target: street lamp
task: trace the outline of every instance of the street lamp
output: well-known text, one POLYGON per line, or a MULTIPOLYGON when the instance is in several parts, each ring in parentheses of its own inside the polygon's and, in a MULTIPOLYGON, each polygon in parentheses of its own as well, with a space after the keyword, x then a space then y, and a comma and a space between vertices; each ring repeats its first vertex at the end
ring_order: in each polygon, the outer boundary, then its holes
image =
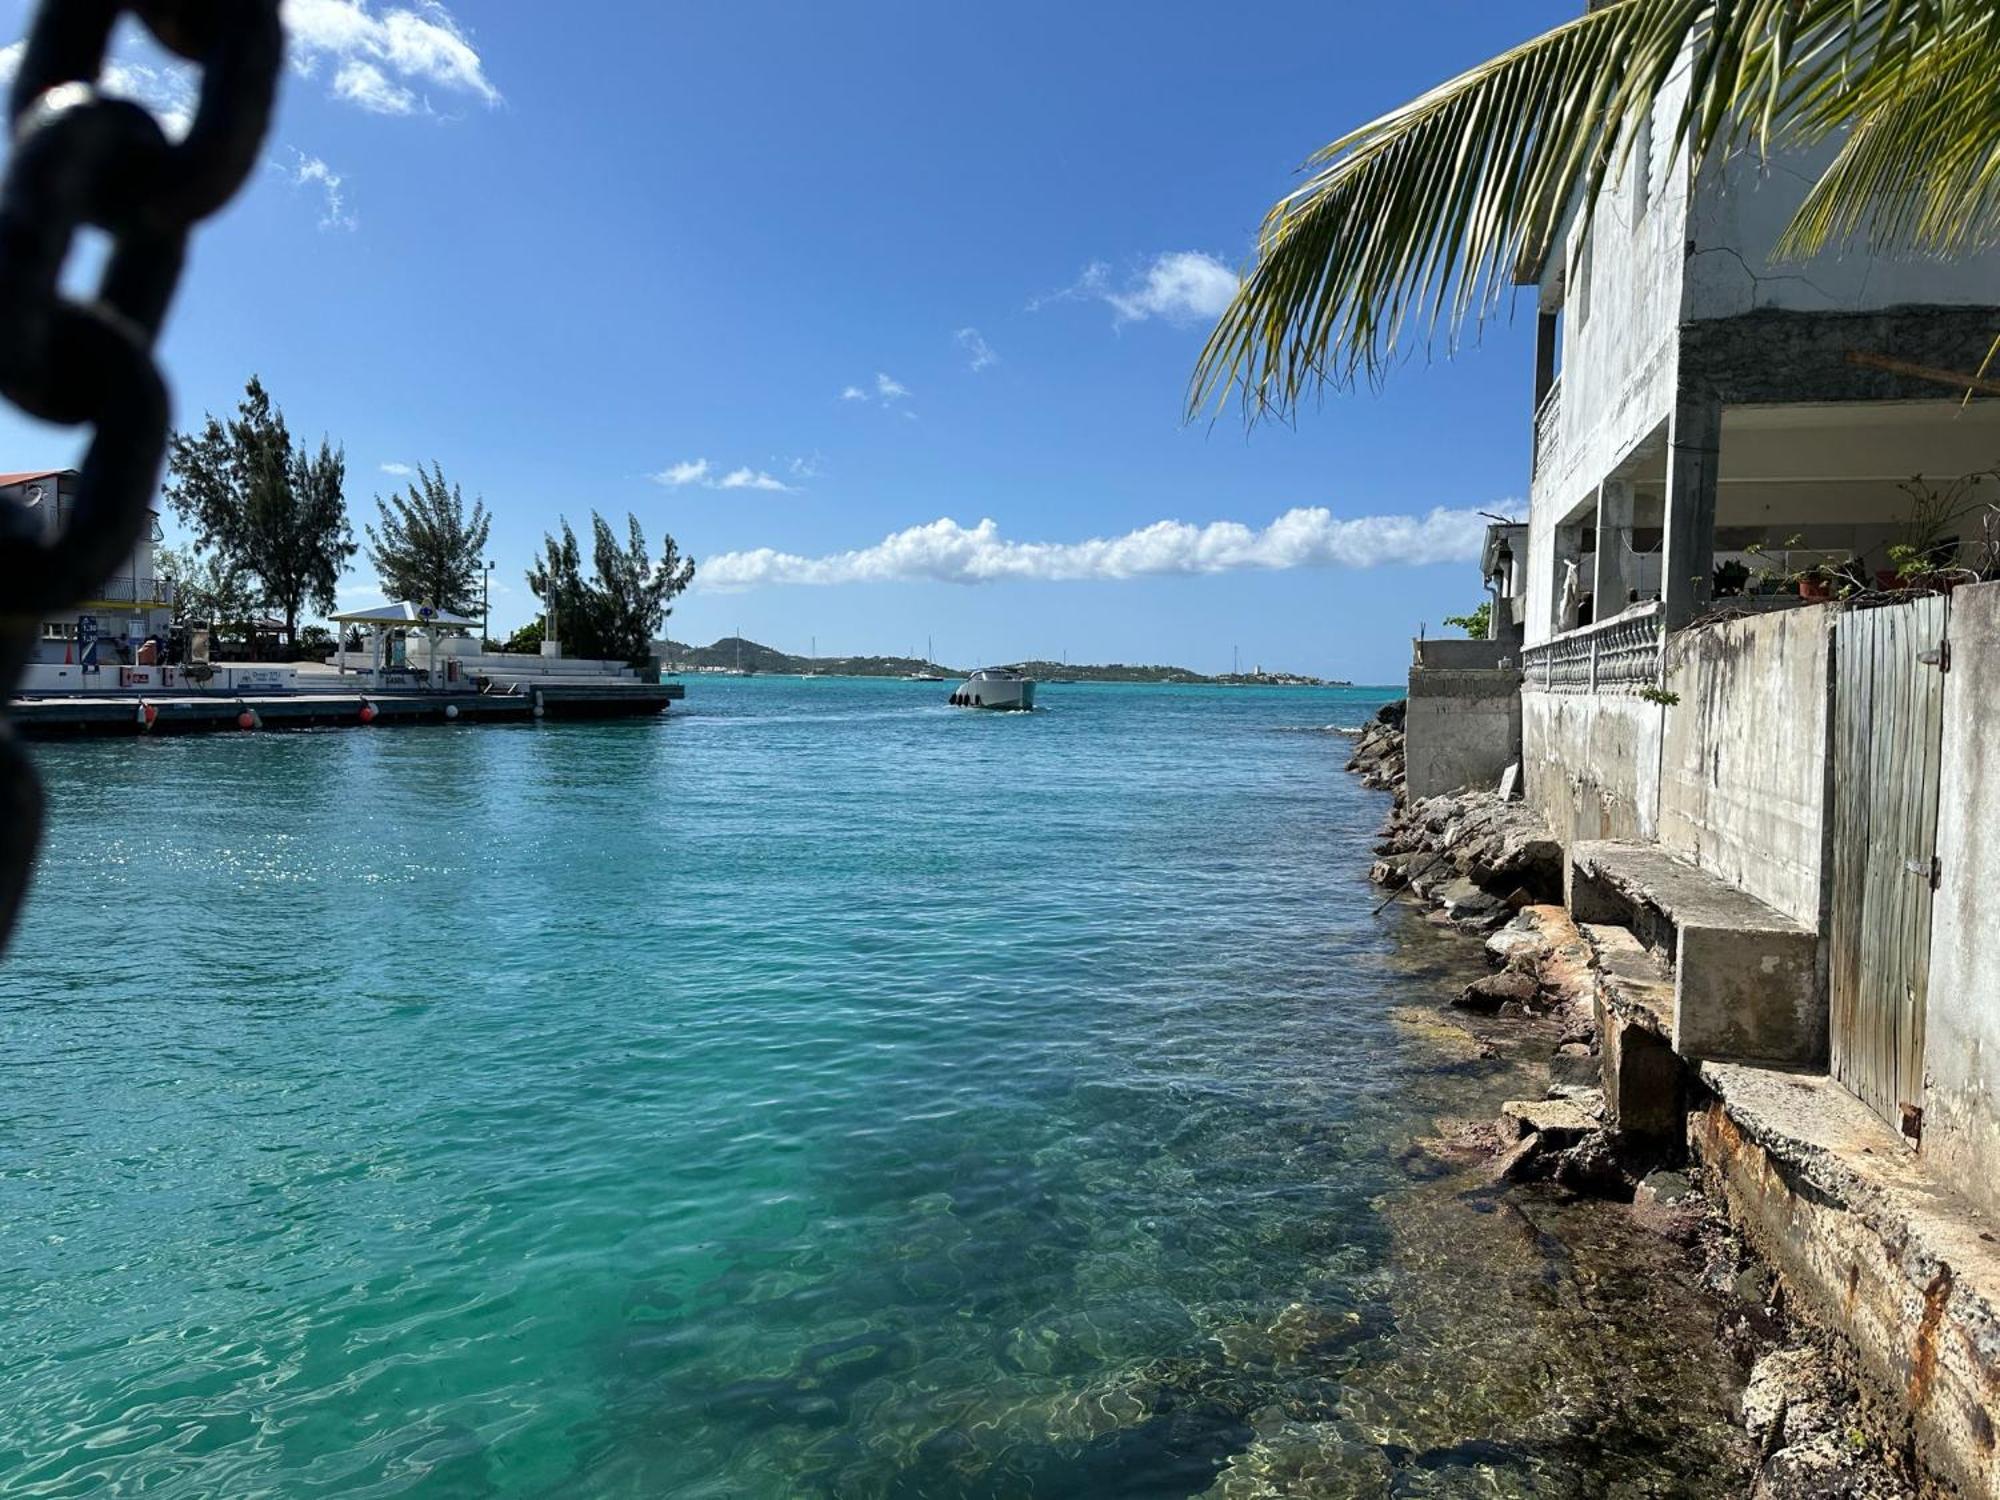
POLYGON ((489 559, 485 564, 485 570, 482 583, 482 631, 481 652, 486 651, 490 638, 490 577, 496 563, 489 559))

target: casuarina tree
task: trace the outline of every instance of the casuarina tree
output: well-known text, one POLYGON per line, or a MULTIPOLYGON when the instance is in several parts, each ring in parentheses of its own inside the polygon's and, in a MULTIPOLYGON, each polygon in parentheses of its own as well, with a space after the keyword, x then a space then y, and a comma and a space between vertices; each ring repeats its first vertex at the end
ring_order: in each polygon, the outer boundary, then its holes
POLYGON ((204 553, 213 553, 219 565, 248 575, 264 604, 282 614, 289 640, 296 640, 298 620, 308 608, 330 613, 339 577, 355 551, 344 503, 345 455, 323 439, 316 453, 292 440, 282 412, 274 407, 259 379, 251 377, 236 417, 225 423, 208 414, 202 431, 172 436, 168 460, 170 480, 163 492, 204 553))
POLYGON ((406 494, 376 497, 380 525, 366 525, 367 556, 389 598, 427 604, 465 617, 477 612, 491 519, 479 497, 468 515, 459 485, 448 485, 438 463, 427 472, 421 468, 406 494))
POLYGON ((628 538, 622 546, 605 518, 593 512, 592 579, 583 577, 581 549, 566 519, 560 522, 560 535, 546 534, 544 546, 526 579, 551 616, 550 635, 560 641, 568 655, 617 659, 639 666, 652 656, 652 646, 671 611, 671 602, 692 583, 696 563, 682 557, 672 535, 663 536, 659 559, 651 558, 639 518, 628 514, 628 538))

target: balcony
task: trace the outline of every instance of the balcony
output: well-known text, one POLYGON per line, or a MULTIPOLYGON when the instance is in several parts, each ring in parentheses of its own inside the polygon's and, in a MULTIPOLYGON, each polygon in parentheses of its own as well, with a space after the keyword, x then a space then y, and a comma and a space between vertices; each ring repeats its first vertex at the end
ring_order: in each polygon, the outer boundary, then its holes
POLYGON ((174 598, 172 581, 166 578, 125 576, 106 580, 85 604, 131 605, 136 607, 171 606, 174 598))
POLYGON ((1562 378, 1559 374, 1554 379, 1536 411, 1532 468, 1532 475, 1538 477, 1554 464, 1561 447, 1561 414, 1562 378))
POLYGON ((1657 601, 1632 608, 1610 620, 1573 630, 1521 651, 1525 687, 1529 690, 1559 693, 1636 694, 1661 684, 1665 643, 1661 607, 1657 601))

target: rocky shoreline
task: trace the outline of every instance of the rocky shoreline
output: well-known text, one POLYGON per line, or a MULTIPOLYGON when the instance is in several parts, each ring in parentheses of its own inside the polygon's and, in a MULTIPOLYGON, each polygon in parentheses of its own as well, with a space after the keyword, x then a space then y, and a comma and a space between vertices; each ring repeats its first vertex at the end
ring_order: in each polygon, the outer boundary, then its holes
POLYGON ((1494 972, 1469 983, 1449 1005, 1484 1018, 1539 1017, 1555 1023, 1545 1097, 1507 1102, 1496 1121, 1443 1121, 1423 1149, 1454 1162, 1481 1161, 1494 1184, 1534 1184, 1623 1206, 1641 1226, 1681 1247, 1689 1273, 1712 1293, 1720 1309, 1713 1334, 1747 1372, 1741 1419, 1757 1450, 1759 1466, 1751 1494, 1759 1500, 1903 1500, 1940 1493, 1918 1476, 1894 1430, 1864 1403, 1841 1345, 1790 1314, 1782 1286, 1736 1234, 1699 1167, 1689 1165, 1683 1149, 1634 1147, 1607 1128, 1599 1068, 1597 956, 1562 903, 1563 850, 1534 812, 1494 791, 1467 791, 1410 802, 1403 777, 1403 708, 1387 704, 1359 734, 1348 768, 1367 786, 1391 793, 1394 805, 1377 843, 1371 877, 1389 896, 1421 904, 1430 919, 1484 942, 1494 972))

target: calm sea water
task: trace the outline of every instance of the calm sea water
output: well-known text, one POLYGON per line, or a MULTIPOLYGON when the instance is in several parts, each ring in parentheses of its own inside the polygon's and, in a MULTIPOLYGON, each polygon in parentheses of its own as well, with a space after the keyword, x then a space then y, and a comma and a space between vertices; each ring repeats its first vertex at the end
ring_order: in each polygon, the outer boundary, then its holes
POLYGON ((1032 717, 950 711, 937 684, 693 680, 686 710, 656 723, 237 736, 43 747, 53 821, 30 911, 0 978, 0 1495, 893 1496, 1737 1494, 1746 1456, 1723 1414, 1735 1388, 1668 1256, 1609 1210, 1493 1191, 1410 1147, 1440 1115, 1489 1113, 1546 1035, 1482 1049, 1434 1008, 1476 965, 1470 946, 1397 909, 1375 918, 1364 853, 1386 805, 1340 772, 1349 744, 1325 726, 1360 723, 1381 692, 1047 687, 1032 717))

